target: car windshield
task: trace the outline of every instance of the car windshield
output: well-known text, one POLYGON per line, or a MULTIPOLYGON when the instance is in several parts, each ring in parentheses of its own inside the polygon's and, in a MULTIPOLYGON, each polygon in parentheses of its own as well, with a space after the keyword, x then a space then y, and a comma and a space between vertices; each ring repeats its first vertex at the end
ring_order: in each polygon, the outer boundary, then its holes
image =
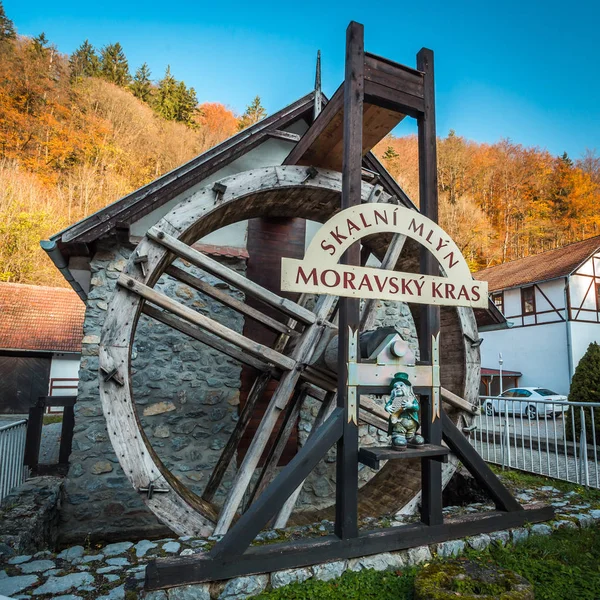
POLYGON ((538 388, 533 391, 542 396, 549 396, 560 395, 555 392, 548 389, 542 388, 538 388))
POLYGON ((515 393, 516 390, 512 389, 506 391, 501 394, 501 397, 514 397, 515 393))

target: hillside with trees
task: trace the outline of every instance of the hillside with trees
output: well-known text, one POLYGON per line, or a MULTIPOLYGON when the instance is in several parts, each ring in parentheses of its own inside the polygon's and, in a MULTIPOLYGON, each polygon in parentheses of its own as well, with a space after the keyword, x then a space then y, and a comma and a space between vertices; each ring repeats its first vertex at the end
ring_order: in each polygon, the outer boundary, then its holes
MULTIPOLYGON (((244 114, 239 116, 219 102, 199 104, 194 88, 177 79, 170 66, 156 80, 145 62, 133 69, 118 41, 97 49, 86 39, 70 56, 62 55, 43 33, 33 38, 21 37, 0 3, 0 281, 57 285, 67 284, 39 247, 39 242, 183 163, 266 116, 258 96, 251 100, 244 114)), ((504 139, 496 144, 478 144, 452 133, 438 141, 440 221, 461 247, 474 270, 559 246, 600 233, 600 159, 592 151, 574 162, 567 156, 556 157, 539 148, 526 148, 504 139)), ((374 151, 413 199, 418 199, 417 148, 416 137, 387 137, 374 151)))

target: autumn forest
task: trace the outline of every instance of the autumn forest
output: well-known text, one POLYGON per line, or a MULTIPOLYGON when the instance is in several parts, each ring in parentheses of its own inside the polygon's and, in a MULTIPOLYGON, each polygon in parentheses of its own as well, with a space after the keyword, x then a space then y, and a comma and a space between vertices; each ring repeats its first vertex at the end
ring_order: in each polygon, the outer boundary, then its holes
MULTIPOLYGON (((132 68, 119 42, 97 49, 85 40, 71 56, 62 55, 43 33, 31 39, 20 35, 0 4, 0 281, 62 286, 67 284, 39 247, 39 242, 201 153, 267 115, 258 96, 250 99, 245 113, 239 116, 220 102, 198 104, 195 90, 176 78, 170 68, 155 78, 146 64, 132 68)), ((523 147, 506 139, 488 145, 465 139, 452 131, 438 142, 438 170, 441 224, 461 247, 473 270, 565 245, 600 233, 600 158, 591 148, 582 157, 553 156, 543 149, 523 147)), ((374 151, 412 199, 418 199, 417 142, 414 136, 387 137, 374 151)))

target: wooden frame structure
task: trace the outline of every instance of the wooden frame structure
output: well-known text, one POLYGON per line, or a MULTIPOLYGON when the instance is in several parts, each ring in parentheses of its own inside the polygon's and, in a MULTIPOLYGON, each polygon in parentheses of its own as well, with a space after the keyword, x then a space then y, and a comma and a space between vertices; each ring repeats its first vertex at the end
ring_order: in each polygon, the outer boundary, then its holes
MULTIPOLYGON (((207 556, 155 560, 146 569, 146 588, 156 589, 248 574, 269 570, 297 567, 322 561, 394 550, 551 518, 552 507, 524 510, 500 483, 445 412, 437 419, 431 388, 422 388, 423 432, 429 446, 420 453, 422 490, 421 524, 368 532, 358 531, 358 463, 377 460, 359 453, 357 420, 352 418, 347 395, 349 337, 372 324, 375 302, 367 302, 361 315, 358 299, 321 296, 312 311, 254 283, 189 246, 216 226, 263 214, 285 217, 302 217, 324 222, 337 210, 332 200, 341 194, 342 209, 368 202, 397 202, 377 182, 363 182, 363 158, 372 145, 407 115, 417 118, 419 129, 420 204, 423 214, 437 222, 437 188, 433 53, 423 48, 417 56, 417 70, 363 52, 363 26, 352 22, 347 32, 345 81, 286 159, 285 166, 264 168, 227 178, 180 204, 149 230, 122 273, 104 325, 100 349, 100 392, 110 437, 126 475, 156 515, 180 535, 223 535, 207 556), (188 491, 163 465, 141 430, 132 397, 129 358, 137 321, 142 312, 256 369, 259 373, 235 429, 201 498, 188 491), (275 323, 254 308, 234 306, 247 316, 278 332, 273 348, 259 344, 153 289, 163 272, 214 297, 220 292, 170 264, 178 257, 212 274, 287 317, 275 323), (294 543, 251 548, 252 539, 270 522, 284 527, 305 478, 333 445, 337 447, 336 472, 335 536, 294 543), (442 464, 448 453, 442 442, 471 470, 493 499, 498 511, 444 522, 442 514, 442 464), (258 399, 271 379, 280 381, 219 513, 211 502, 258 399), (322 402, 311 436, 296 456, 270 481, 304 396, 309 392, 322 402), (322 336, 334 328, 339 335, 337 376, 311 365, 311 359, 322 336), (252 478, 275 424, 282 415, 284 424, 253 489, 252 478), (238 509, 248 491, 254 500, 238 519, 238 509), (245 199, 245 213, 235 211, 235 200, 245 199), (325 169, 342 167, 342 175, 325 169)), ((407 239, 398 234, 391 240, 376 236, 364 241, 365 253, 357 243, 347 249, 341 261, 360 267, 372 251, 389 269, 395 267, 407 239)), ((421 364, 432 365, 432 340, 440 331, 440 307, 425 305, 419 308, 421 364)), ((459 308, 465 352, 479 347, 472 312, 459 308)), ((361 419, 385 431, 387 427, 385 411, 361 398, 361 419)), ((440 267, 424 246, 420 255, 420 273, 436 275, 440 267)), ((472 403, 443 388, 440 392, 448 404, 472 414, 472 403)), ((479 364, 467 364, 467 378, 479 377, 479 364)))

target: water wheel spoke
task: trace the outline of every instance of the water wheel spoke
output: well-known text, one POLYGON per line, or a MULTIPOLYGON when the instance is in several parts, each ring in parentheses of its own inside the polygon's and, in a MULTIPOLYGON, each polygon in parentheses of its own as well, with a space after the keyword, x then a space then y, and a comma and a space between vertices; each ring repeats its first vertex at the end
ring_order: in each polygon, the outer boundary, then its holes
POLYGON ((282 297, 251 281, 242 275, 173 237, 165 233, 155 226, 146 233, 148 237, 169 250, 179 257, 216 276, 237 288, 288 315, 306 324, 312 324, 317 320, 314 313, 292 301, 282 297))
POLYGON ((272 376, 278 378, 281 374, 270 364, 257 358, 216 336, 206 332, 198 327, 194 326, 164 310, 161 310, 149 304, 143 304, 142 313, 177 330, 186 335, 209 346, 215 350, 219 351, 234 359, 244 364, 252 367, 261 372, 268 372, 272 376))
POLYGON ((234 298, 227 293, 192 275, 184 270, 172 265, 165 270, 168 275, 205 294, 219 301, 223 304, 252 319, 264 325, 273 331, 280 333, 284 333, 291 337, 296 337, 301 334, 288 325, 268 316, 243 302, 234 298))
POLYGON ((268 347, 253 341, 221 324, 172 299, 166 295, 147 286, 122 273, 118 280, 119 285, 140 296, 149 302, 182 318, 191 323, 248 352, 254 356, 265 359, 280 368, 286 370, 295 369, 296 361, 268 347))
MULTIPOLYGON (((333 392, 328 392, 325 396, 308 437, 307 441, 311 439, 335 409, 337 397, 337 393, 333 392)), ((272 526, 277 529, 286 527, 289 518, 296 504, 299 495, 306 480, 303 480, 287 500, 275 518, 272 526)))
POLYGON ((282 423, 271 447, 264 465, 260 473, 255 486, 246 504, 249 505, 258 498, 273 478, 276 472, 277 466, 279 462, 298 419, 301 407, 307 395, 305 385, 297 388, 292 399, 288 404, 284 412, 282 423))
POLYGON ((337 300, 335 296, 321 296, 317 302, 316 313, 316 322, 309 326, 298 339, 292 355, 300 368, 284 373, 268 405, 235 478, 232 487, 224 504, 214 534, 225 534, 229 528, 242 501, 260 459, 281 413, 287 405, 299 381, 302 368, 312 357, 316 345, 326 327, 324 323, 337 300))

